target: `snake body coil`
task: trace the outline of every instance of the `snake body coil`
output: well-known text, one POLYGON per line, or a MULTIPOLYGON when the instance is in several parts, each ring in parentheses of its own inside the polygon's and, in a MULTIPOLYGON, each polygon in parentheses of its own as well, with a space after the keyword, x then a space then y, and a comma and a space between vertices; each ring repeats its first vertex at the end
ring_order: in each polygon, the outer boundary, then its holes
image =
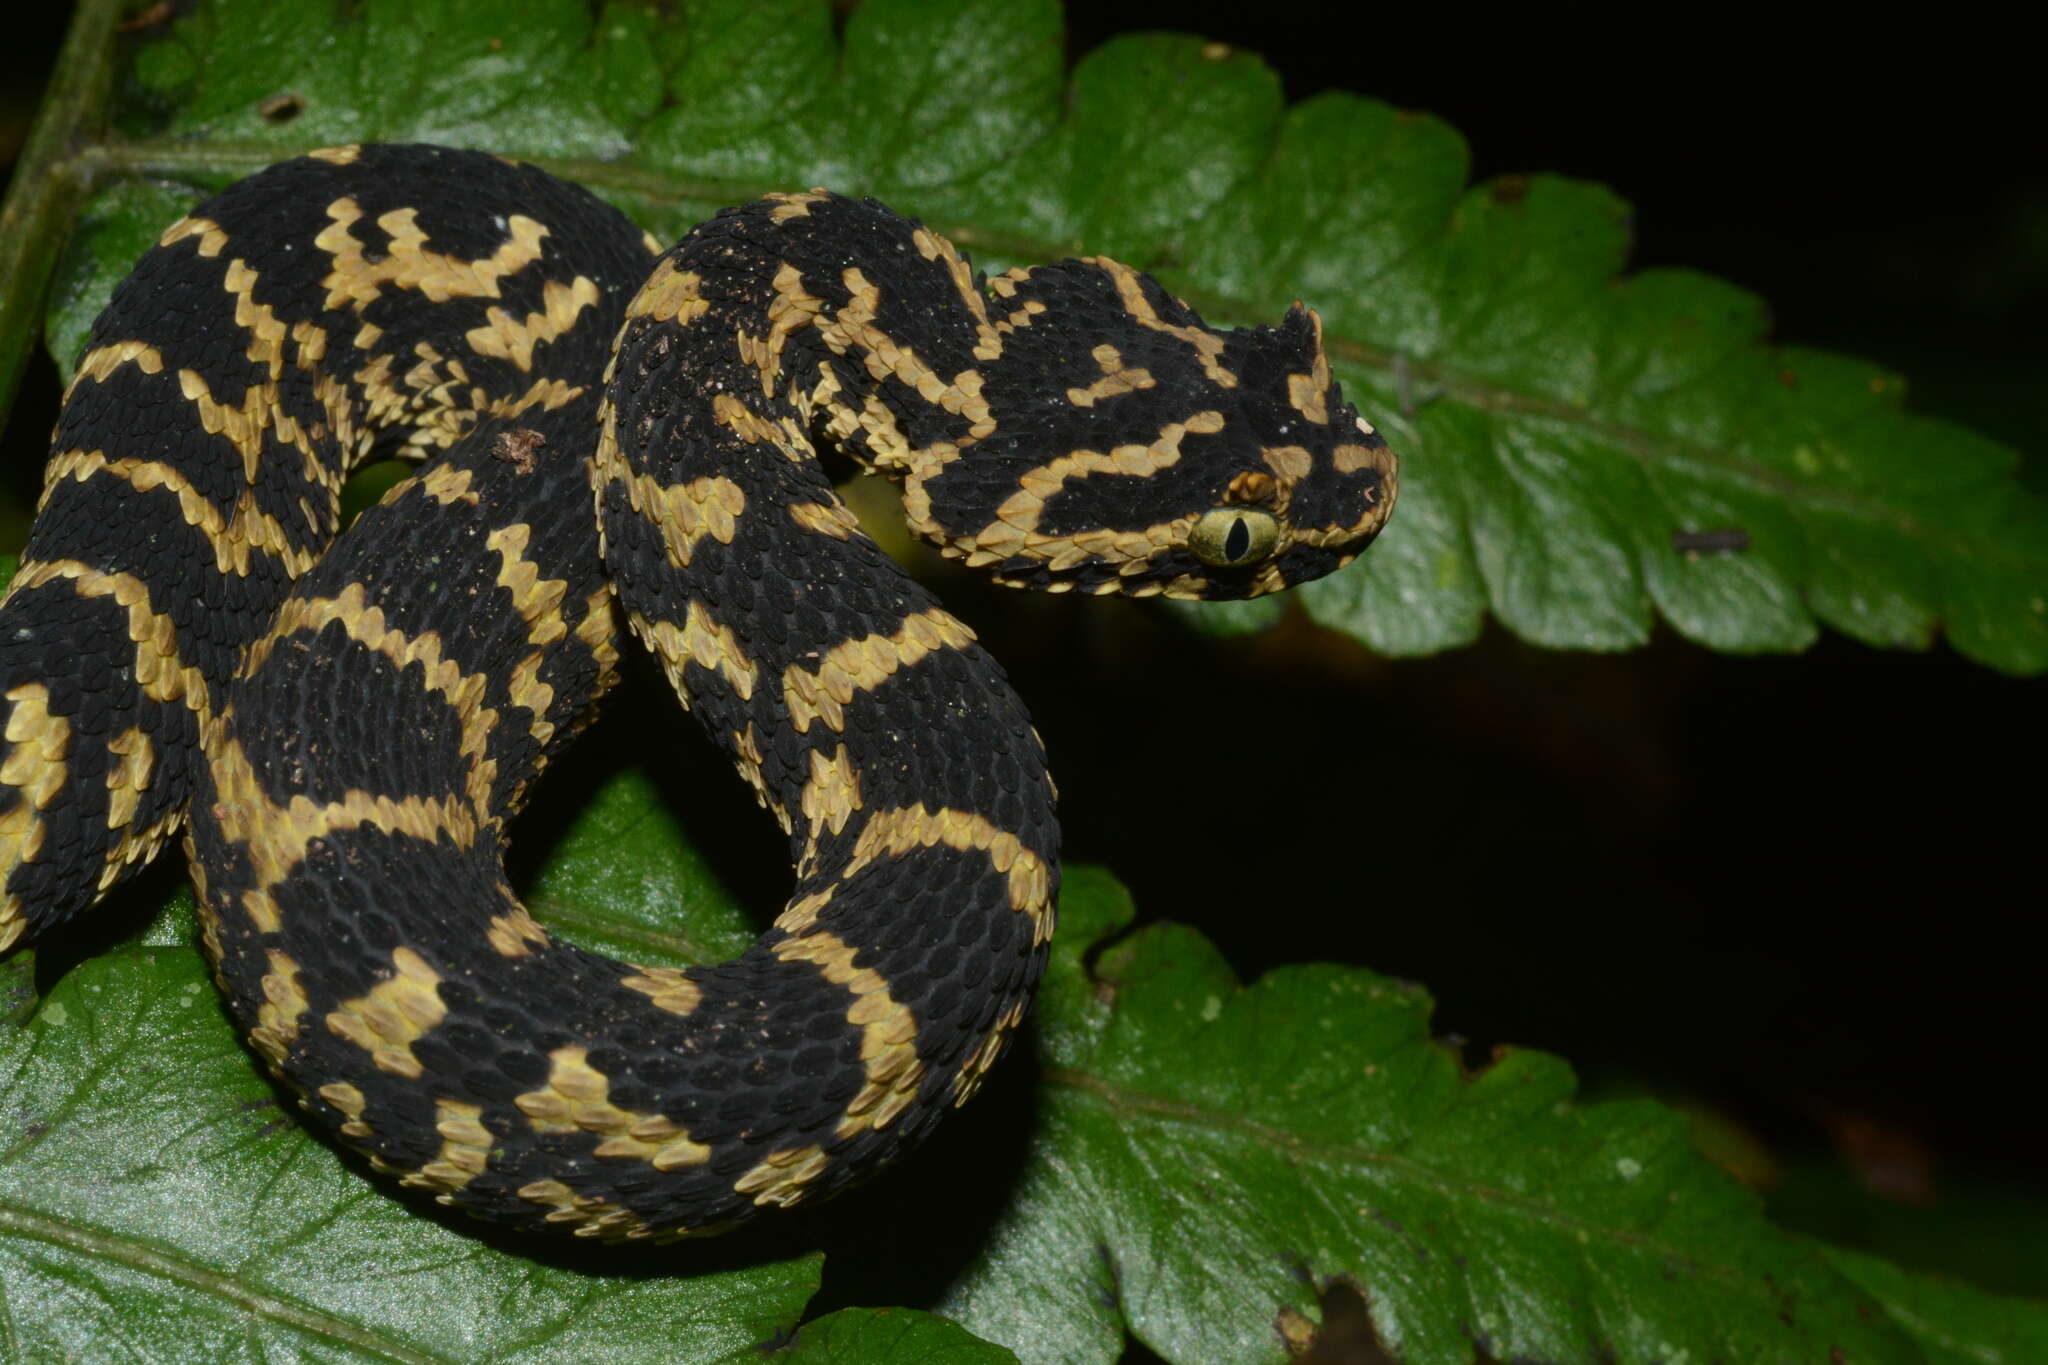
POLYGON ((249 1042, 323 1127, 407 1184, 496 1222, 616 1239, 704 1232, 835 1190, 894 1156, 971 1095, 1022 1019, 1053 927, 1058 833, 1038 739, 995 662, 859 530, 813 454, 814 435, 901 481, 913 530, 1004 582, 1055 590, 1241 598, 1347 563, 1383 524, 1395 489, 1393 456, 1332 386, 1313 315, 1297 308, 1280 327, 1217 334, 1147 277, 1102 259, 979 277, 942 237, 877 205, 813 191, 723 212, 666 253, 594 197, 528 166, 445 148, 363 146, 317 152, 240 182, 167 230, 99 317, 65 402, 39 517, 0 616, 0 944, 83 909, 185 822, 206 946, 249 1042), (685 970, 622 964, 554 939, 514 899, 500 866, 505 822, 615 673, 615 603, 788 834, 797 885, 776 924, 737 962, 685 970), (435 456, 328 550, 348 469, 374 452, 435 456))

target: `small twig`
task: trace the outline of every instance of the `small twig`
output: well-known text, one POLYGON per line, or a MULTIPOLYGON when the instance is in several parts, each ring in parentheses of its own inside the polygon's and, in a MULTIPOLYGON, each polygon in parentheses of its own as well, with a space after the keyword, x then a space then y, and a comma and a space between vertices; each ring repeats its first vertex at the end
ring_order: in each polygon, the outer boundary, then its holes
POLYGON ((49 282, 72 223, 91 186, 90 175, 75 157, 81 145, 97 137, 106 119, 113 76, 115 40, 121 17, 121 0, 84 0, 76 11, 45 96, 29 134, 0 213, 0 427, 4 423, 29 352, 42 336, 41 317, 49 282))

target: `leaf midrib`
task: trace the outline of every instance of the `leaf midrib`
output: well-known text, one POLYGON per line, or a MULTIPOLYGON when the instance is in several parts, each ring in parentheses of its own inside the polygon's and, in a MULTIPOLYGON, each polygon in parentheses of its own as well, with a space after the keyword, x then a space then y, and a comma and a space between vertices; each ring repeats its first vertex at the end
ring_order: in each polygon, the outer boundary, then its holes
MULTIPOLYGON (((2030 568, 2048 573, 2048 556, 2035 556, 1993 538, 1971 537, 1964 548, 1960 536, 1930 525, 1906 511, 1837 486, 1800 481, 1782 471, 1719 448, 1595 416, 1588 407, 1567 400, 1505 387, 1442 362, 1409 358, 1410 377, 1477 411, 1556 422, 1649 463, 1703 466, 1769 491, 1795 507, 1825 507, 1840 515, 1891 525, 1912 539, 2004 563, 2016 572, 2030 568)), ((273 163, 281 156, 276 146, 232 141, 185 143, 144 139, 104 142, 80 149, 71 162, 94 183, 108 174, 183 176, 245 176, 273 163)), ((536 163, 562 177, 598 190, 635 195, 653 202, 742 202, 783 186, 716 178, 680 177, 625 163, 575 158, 541 158, 536 163)), ((959 245, 1027 260, 1046 260, 1068 254, 1072 246, 961 223, 938 221, 933 225, 959 245)), ((1328 345, 1341 366, 1392 373, 1400 356, 1389 349, 1332 333, 1328 345)), ((1258 310, 1252 302, 1198 287, 1182 289, 1183 297, 1205 315, 1246 317, 1258 310)))
POLYGON ((103 1229, 67 1222, 0 1198, 0 1234, 28 1238, 144 1272, 217 1297, 257 1316, 406 1365, 458 1365, 461 1357, 426 1353, 356 1323, 295 1300, 249 1287, 232 1276, 150 1244, 103 1229))
POLYGON ((1704 1260, 1696 1252, 1677 1248, 1655 1235, 1627 1230, 1575 1216, 1553 1205, 1495 1186, 1457 1178, 1398 1153, 1370 1149, 1355 1144, 1313 1142, 1289 1131, 1254 1120, 1129 1087, 1080 1068, 1048 1066, 1041 1073, 1042 1084, 1078 1092, 1102 1103, 1120 1118, 1142 1117, 1241 1136, 1297 1159, 1378 1167, 1437 1191, 1449 1200, 1481 1200, 1582 1239, 1597 1237, 1628 1249, 1666 1258, 1755 1296, 1763 1292, 1746 1276, 1726 1265, 1704 1260))
POLYGON ((528 901, 529 909, 544 926, 566 931, 570 938, 586 942, 602 938, 640 950, 668 956, 690 966, 716 964, 731 954, 711 947, 685 932, 641 924, 611 917, 607 911, 585 909, 566 896, 540 894, 528 901))

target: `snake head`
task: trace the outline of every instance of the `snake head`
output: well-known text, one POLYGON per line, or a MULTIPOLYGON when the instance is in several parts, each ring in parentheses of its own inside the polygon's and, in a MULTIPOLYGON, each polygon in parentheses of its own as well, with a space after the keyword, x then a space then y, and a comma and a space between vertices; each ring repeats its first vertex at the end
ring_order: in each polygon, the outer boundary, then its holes
POLYGON ((1388 519, 1397 488, 1397 458, 1384 439, 1346 400, 1331 374, 1319 316, 1297 301, 1279 325, 1226 332, 1218 369, 1239 381, 1222 391, 1235 401, 1222 407, 1219 449, 1190 458, 1190 484, 1212 494, 1208 507, 1191 508, 1172 524, 1176 533, 1159 565, 1173 574, 1162 590, 1167 596, 1228 599, 1258 596, 1318 578, 1350 563, 1376 537, 1388 519))
POLYGON ((942 547, 1005 584, 1044 590, 1211 599, 1248 599, 1321 577, 1353 560, 1384 527, 1396 490, 1397 460, 1385 441, 1346 401, 1333 381, 1318 316, 1297 302, 1278 325, 1217 332, 1147 275, 1097 257, 1023 271, 992 280, 993 316, 1006 319, 1004 367, 988 370, 997 430, 939 477, 911 490, 910 506, 930 509, 942 547), (1035 389, 1015 388, 998 374, 1029 374, 1035 389))

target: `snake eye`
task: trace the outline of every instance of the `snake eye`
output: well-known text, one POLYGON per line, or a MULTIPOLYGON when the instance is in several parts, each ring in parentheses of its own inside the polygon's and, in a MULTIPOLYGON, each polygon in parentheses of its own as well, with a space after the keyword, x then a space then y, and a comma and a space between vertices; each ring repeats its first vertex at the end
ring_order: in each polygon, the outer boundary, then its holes
POLYGON ((1272 554, 1278 542, 1279 528, 1277 521, 1271 514, 1260 509, 1240 506, 1215 507, 1199 517, 1190 531, 1187 544, 1191 552, 1204 563, 1216 567, 1239 567, 1265 558, 1272 554))

